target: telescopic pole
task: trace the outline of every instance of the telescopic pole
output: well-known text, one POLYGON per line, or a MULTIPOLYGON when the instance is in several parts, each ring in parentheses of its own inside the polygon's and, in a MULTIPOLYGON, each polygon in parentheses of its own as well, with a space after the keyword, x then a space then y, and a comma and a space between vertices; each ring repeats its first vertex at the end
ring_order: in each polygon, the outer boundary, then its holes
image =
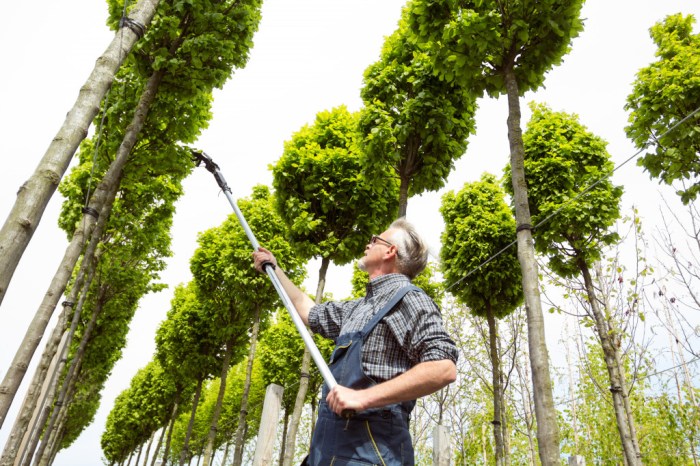
MULTIPOLYGON (((325 382, 331 391, 337 384, 336 380, 314 342, 310 334, 275 273, 273 264, 267 263, 262 266, 273 284, 285 307, 289 313, 296 327, 319 370, 325 382)), ((198 165, 203 162, 206 169, 211 172, 230 203, 238 219, 254 249, 258 250, 260 246, 242 213, 235 202, 232 197, 231 190, 227 184, 218 166, 206 153, 193 151, 193 155, 198 165)))

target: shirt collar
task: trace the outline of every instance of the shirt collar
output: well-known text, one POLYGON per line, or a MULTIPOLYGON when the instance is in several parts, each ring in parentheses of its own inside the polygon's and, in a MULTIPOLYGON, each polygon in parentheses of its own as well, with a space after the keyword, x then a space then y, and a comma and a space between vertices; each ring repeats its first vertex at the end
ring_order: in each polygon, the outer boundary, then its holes
POLYGON ((381 293, 391 289, 394 289, 400 286, 408 285, 411 283, 407 276, 399 273, 392 273, 378 276, 371 280, 370 281, 367 286, 367 296, 376 293, 381 293))

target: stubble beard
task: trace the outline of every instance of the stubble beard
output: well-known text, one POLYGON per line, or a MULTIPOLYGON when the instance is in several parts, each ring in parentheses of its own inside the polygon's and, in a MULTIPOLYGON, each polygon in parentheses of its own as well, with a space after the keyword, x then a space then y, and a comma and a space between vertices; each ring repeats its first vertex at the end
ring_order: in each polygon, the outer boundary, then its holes
POLYGON ((366 264, 365 261, 366 257, 361 257, 363 258, 358 259, 356 264, 357 264, 358 269, 364 272, 367 272, 366 264))

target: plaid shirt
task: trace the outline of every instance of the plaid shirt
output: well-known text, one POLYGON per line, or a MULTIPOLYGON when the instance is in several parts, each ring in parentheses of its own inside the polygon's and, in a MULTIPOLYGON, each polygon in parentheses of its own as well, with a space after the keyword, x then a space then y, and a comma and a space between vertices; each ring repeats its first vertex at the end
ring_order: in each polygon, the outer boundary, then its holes
MULTIPOLYGON (((458 353, 455 345, 444 329, 440 312, 437 306, 425 293, 412 291, 407 294, 400 303, 381 320, 366 339, 362 351, 363 371, 370 377, 379 383, 398 376, 417 364, 423 362, 449 359, 456 363, 458 353)), ((399 289, 412 283, 404 274, 388 274, 375 278, 368 284, 366 296, 357 300, 337 302, 327 302, 314 306, 309 312, 309 324, 312 331, 334 340, 341 334, 362 330, 374 314, 380 310, 399 289)))

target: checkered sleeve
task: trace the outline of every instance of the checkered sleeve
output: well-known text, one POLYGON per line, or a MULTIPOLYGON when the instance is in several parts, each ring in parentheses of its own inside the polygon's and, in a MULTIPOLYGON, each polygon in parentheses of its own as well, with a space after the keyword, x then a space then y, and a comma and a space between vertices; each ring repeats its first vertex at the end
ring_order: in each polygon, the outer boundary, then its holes
POLYGON ((310 311, 308 316, 309 326, 312 331, 319 334, 324 337, 329 338, 334 340, 338 337, 345 318, 349 312, 353 309, 359 300, 354 301, 330 301, 313 306, 310 311))
POLYGON ((415 364, 422 362, 442 360, 450 360, 456 363, 458 358, 458 351, 454 342, 446 332, 438 306, 424 292, 411 292, 406 295, 401 306, 388 319, 389 327, 402 348, 406 351, 410 360, 415 364))

